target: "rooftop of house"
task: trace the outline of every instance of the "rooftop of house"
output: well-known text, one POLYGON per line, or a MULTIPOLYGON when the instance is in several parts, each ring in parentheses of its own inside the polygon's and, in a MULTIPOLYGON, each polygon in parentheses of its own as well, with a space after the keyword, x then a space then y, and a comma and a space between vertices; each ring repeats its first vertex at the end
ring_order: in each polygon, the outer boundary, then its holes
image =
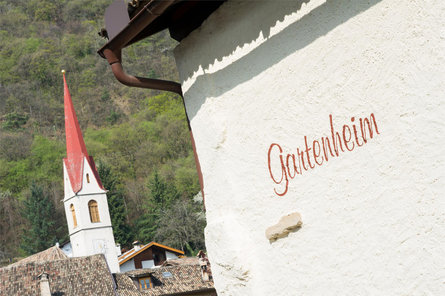
POLYGON ((137 255, 154 246, 161 248, 174 253, 180 256, 185 254, 184 253, 184 252, 180 250, 173 248, 154 242, 151 242, 145 245, 142 245, 135 247, 128 251, 123 253, 118 259, 120 265, 126 262, 137 255))
POLYGON ((56 245, 54 246, 49 248, 41 252, 34 254, 19 261, 15 263, 9 265, 6 267, 11 267, 21 265, 28 263, 43 263, 49 261, 51 261, 67 259, 69 257, 56 245))
POLYGON ((148 269, 140 269, 112 275, 109 269, 104 256, 100 254, 84 257, 68 258, 57 245, 46 250, 28 257, 18 262, 0 269, 0 296, 21 295, 36 295, 36 291, 40 291, 40 276, 45 273, 48 275, 49 288, 52 295, 74 296, 81 295, 119 295, 123 296, 156 295, 175 295, 185 293, 206 293, 206 295, 216 295, 209 265, 204 268, 197 257, 168 260, 160 267, 148 269), (138 279, 143 277, 150 277, 153 286, 149 289, 141 290, 138 279), (211 276, 204 277, 205 273, 211 276))
MULTIPOLYGON (((187 260, 189 264, 180 264, 172 266, 166 266, 155 268, 134 270, 126 273, 116 274, 116 281, 119 295, 124 296, 151 295, 149 296, 168 295, 174 295, 189 292, 195 292, 214 291, 214 285, 212 280, 206 281, 203 280, 201 272, 201 268, 196 258, 192 261, 187 260), (152 279, 153 287, 149 289, 141 291, 138 286, 138 278, 145 277, 149 277, 152 279)), ((178 259, 174 261, 185 260, 183 259, 178 259)))
POLYGON ((0 269, 0 296, 21 295, 36 295, 40 289, 39 275, 43 273, 48 274, 49 284, 52 295, 74 296, 83 295, 87 296, 100 295, 108 296, 115 295, 114 281, 107 264, 103 255, 96 255, 84 257, 55 259, 59 253, 52 248, 24 259, 16 263, 0 269), (49 261, 44 261, 45 257, 49 261))
POLYGON ((168 266, 187 265, 198 265, 199 263, 199 259, 196 257, 182 257, 184 258, 173 259, 169 259, 165 261, 162 265, 163 267, 168 266))

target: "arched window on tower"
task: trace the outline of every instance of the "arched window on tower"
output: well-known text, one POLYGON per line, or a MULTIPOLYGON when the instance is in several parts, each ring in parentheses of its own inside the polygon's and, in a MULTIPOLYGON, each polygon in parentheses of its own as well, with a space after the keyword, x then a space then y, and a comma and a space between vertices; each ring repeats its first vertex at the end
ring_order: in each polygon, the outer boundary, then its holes
POLYGON ((72 215, 73 221, 73 227, 76 228, 77 226, 77 222, 76 215, 75 211, 74 206, 72 203, 70 206, 70 210, 72 215))
POLYGON ((88 203, 90 218, 91 222, 93 223, 100 222, 99 212, 98 209, 98 205, 96 201, 94 200, 90 200, 88 203))

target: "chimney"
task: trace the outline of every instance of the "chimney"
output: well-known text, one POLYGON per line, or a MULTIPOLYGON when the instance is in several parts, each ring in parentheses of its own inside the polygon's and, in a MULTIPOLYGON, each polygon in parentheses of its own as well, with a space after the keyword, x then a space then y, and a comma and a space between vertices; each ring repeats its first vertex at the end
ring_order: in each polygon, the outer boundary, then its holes
POLYGON ((50 286, 49 283, 48 274, 44 272, 38 276, 38 277, 40 281, 40 296, 51 296, 50 286))
POLYGON ((121 246, 118 242, 116 245, 116 251, 118 256, 120 256, 122 253, 121 246))
POLYGON ((133 244, 134 250, 137 251, 141 249, 141 242, 137 241, 134 241, 133 244))

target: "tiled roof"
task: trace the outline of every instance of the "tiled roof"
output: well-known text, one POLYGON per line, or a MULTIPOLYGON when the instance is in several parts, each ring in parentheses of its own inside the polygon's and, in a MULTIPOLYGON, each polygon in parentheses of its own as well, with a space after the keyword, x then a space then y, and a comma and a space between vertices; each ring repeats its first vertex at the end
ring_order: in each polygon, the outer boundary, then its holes
POLYGON ((58 246, 54 246, 50 248, 41 252, 34 254, 19 261, 8 266, 9 267, 20 265, 27 263, 35 262, 36 263, 42 263, 48 261, 60 260, 67 259, 68 257, 58 246))
POLYGON ((180 250, 169 247, 155 242, 149 242, 151 243, 141 246, 141 248, 136 251, 134 248, 122 254, 118 259, 120 265, 121 265, 135 256, 140 253, 153 246, 156 246, 175 253, 180 255, 184 255, 184 252, 180 250))
POLYGON ((172 295, 189 292, 208 291, 214 291, 213 281, 203 281, 201 274, 201 270, 199 264, 182 264, 180 265, 170 266, 147 269, 139 269, 120 274, 116 274, 117 290, 120 296, 134 296, 147 295, 151 296, 172 295), (133 281, 132 278, 147 276, 150 273, 154 286, 153 288, 141 291, 139 289, 133 281), (163 277, 165 272, 171 273, 171 277, 163 277))
POLYGON ((83 257, 68 258, 58 247, 52 247, 42 252, 35 254, 16 263, 0 269, 0 296, 22 295, 27 296, 40 295, 40 285, 38 276, 43 273, 48 273, 49 283, 52 295, 75 296, 110 296, 114 295, 125 296, 150 296, 173 295, 188 293, 204 292, 208 295, 216 295, 214 288, 213 281, 203 281, 200 264, 198 258, 189 258, 175 259, 166 261, 165 266, 148 269, 139 269, 123 273, 114 274, 115 280, 110 272, 104 256, 98 255, 83 257), (139 290, 137 277, 151 276, 154 287, 143 291, 139 290))
MULTIPOLYGON (((29 261, 29 257, 15 264, 0 269, 0 296, 23 295, 23 296, 40 295, 40 291, 38 275, 44 272, 48 274, 49 278, 49 283, 52 295, 75 296, 102 296, 107 296, 116 295, 114 287, 114 282, 105 259, 104 255, 92 255, 94 256, 71 258, 60 260, 42 262, 40 261, 29 261)), ((40 253, 32 256, 40 255, 40 253)))
POLYGON ((173 259, 167 259, 162 265, 163 267, 168 266, 187 265, 199 265, 199 259, 196 257, 183 257, 185 258, 173 259))

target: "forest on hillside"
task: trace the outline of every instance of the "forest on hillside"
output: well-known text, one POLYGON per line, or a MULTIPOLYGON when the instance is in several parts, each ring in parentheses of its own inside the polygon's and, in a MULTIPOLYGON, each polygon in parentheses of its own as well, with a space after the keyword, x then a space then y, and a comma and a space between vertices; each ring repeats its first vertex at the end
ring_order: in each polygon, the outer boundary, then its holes
MULTIPOLYGON (((65 146, 62 69, 66 70, 67 81, 89 154, 94 157, 101 179, 108 192, 108 198, 115 238, 122 246, 130 246, 132 241, 137 239, 144 243, 154 241, 185 250, 189 255, 205 247, 203 233, 205 222, 198 194, 199 186, 183 105, 180 97, 173 94, 123 86, 116 81, 107 63, 95 51, 107 42, 97 34, 104 27, 103 18, 105 9, 113 0, 0 0, 0 260, 32 254, 69 239, 63 207, 63 181, 62 160, 66 155, 65 146)), ((125 66, 132 75, 173 80, 178 80, 172 52, 175 44, 166 31, 136 43, 123 51, 125 66)))

